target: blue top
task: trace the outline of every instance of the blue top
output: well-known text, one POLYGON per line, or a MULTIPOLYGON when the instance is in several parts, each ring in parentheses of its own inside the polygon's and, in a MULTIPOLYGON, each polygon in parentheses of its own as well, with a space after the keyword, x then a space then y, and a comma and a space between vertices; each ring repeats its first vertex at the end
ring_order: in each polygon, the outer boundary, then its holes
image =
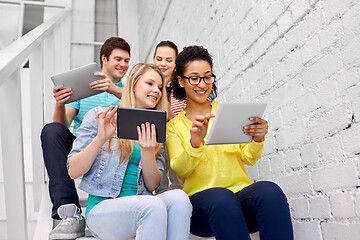
MULTIPOLYGON (((80 126, 86 113, 93 108, 99 106, 104 107, 108 107, 111 105, 115 106, 120 104, 120 99, 115 96, 115 95, 107 93, 108 92, 104 92, 99 94, 88 97, 65 105, 66 106, 72 107, 79 111, 77 113, 74 119, 74 124, 73 133, 76 137, 76 132, 77 130, 80 126)), ((122 81, 120 78, 119 82, 115 83, 115 85, 122 88, 123 86, 122 81)))
MULTIPOLYGON (((138 143, 134 143, 134 149, 126 170, 123 182, 123 185, 119 196, 118 197, 130 196, 138 194, 137 193, 137 171, 139 163, 141 158, 141 154, 140 147, 138 143)), ((88 199, 88 201, 85 214, 85 219, 87 222, 87 216, 91 209, 95 206, 102 201, 103 201, 111 198, 105 197, 101 197, 89 194, 88 199)))
MULTIPOLYGON (((117 145, 117 137, 115 133, 111 142, 110 152, 109 149, 109 140, 104 144, 95 158, 90 170, 84 175, 80 183, 79 188, 89 194, 97 196, 116 198, 120 193, 123 186, 124 178, 128 163, 128 159, 126 159, 119 164, 120 156, 120 152, 117 145)), ((68 156, 68 161, 75 154, 81 151, 94 139, 97 134, 98 128, 98 124, 95 118, 96 113, 100 111, 104 111, 106 107, 96 107, 88 112, 85 116, 83 121, 80 127, 77 131, 77 137, 73 143, 72 149, 68 156)), ((141 170, 142 168, 141 159, 137 169, 137 195, 153 195, 145 187, 141 170)), ((163 173, 165 162, 163 155, 164 151, 164 145, 156 158, 156 163, 162 175, 163 173)))

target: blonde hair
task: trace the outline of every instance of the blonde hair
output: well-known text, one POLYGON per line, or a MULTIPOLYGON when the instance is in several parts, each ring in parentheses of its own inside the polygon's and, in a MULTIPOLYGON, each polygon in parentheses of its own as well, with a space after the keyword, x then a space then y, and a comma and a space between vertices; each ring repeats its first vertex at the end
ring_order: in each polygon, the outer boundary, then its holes
MULTIPOLYGON (((128 75, 124 86, 121 100, 120 107, 131 108, 135 108, 135 99, 134 88, 138 81, 147 71, 152 70, 156 72, 160 75, 162 82, 163 86, 161 91, 162 95, 157 105, 152 109, 156 110, 167 111, 168 109, 167 93, 166 92, 165 81, 161 71, 158 67, 153 64, 138 63, 131 69, 128 75)), ((130 159, 132 155, 133 151, 133 147, 134 141, 125 139, 118 139, 118 149, 121 151, 119 164, 126 159, 130 159)), ((156 155, 160 152, 161 144, 158 144, 157 148, 156 155)), ((110 149, 111 141, 110 139, 109 147, 110 149)))

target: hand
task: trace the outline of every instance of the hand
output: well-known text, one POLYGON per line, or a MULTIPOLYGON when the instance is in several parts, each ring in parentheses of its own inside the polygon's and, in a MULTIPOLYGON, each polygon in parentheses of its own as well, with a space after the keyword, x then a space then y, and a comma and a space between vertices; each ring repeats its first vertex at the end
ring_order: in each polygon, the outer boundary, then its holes
POLYGON ((53 95, 55 99, 57 104, 63 104, 72 96, 73 92, 71 88, 64 88, 64 85, 57 85, 53 90, 53 95))
POLYGON ((192 127, 190 130, 191 137, 190 142, 193 148, 198 148, 205 137, 207 132, 209 120, 216 116, 213 114, 209 114, 209 113, 203 116, 201 115, 196 116, 193 122, 192 127))
POLYGON ((117 110, 118 106, 112 107, 114 106, 110 106, 104 111, 102 112, 98 112, 95 116, 96 121, 97 119, 98 125, 98 132, 97 136, 101 139, 106 141, 106 140, 110 138, 114 132, 117 126, 117 118, 113 118, 113 117, 117 110))
POLYGON ((151 124, 151 127, 149 122, 144 123, 146 124, 141 124, 141 128, 140 126, 137 126, 138 136, 138 142, 143 152, 144 150, 149 151, 155 154, 155 150, 157 145, 156 136, 156 128, 154 124, 151 124))
POLYGON ((101 90, 114 95, 118 93, 120 87, 116 86, 108 76, 102 72, 97 72, 93 75, 98 76, 102 77, 101 78, 101 79, 94 81, 89 84, 90 89, 95 90, 101 90))
POLYGON ((253 136, 253 140, 256 142, 260 142, 263 141, 264 138, 268 131, 268 122, 265 120, 258 117, 254 117, 256 118, 250 118, 250 121, 253 121, 259 124, 249 125, 245 126, 243 132, 247 135, 253 136))

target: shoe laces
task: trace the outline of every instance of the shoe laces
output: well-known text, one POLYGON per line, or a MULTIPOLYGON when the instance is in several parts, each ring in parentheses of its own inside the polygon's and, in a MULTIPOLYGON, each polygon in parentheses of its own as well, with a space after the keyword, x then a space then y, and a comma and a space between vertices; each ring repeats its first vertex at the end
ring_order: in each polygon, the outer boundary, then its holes
POLYGON ((69 225, 73 223, 73 221, 81 222, 80 221, 82 217, 80 213, 79 215, 78 213, 76 214, 72 217, 65 217, 60 221, 59 225, 69 225))
POLYGON ((74 204, 67 204, 60 206, 57 211, 59 216, 61 219, 59 225, 69 225, 74 223, 74 221, 80 222, 81 219, 82 221, 82 216, 80 212, 80 209, 74 204))

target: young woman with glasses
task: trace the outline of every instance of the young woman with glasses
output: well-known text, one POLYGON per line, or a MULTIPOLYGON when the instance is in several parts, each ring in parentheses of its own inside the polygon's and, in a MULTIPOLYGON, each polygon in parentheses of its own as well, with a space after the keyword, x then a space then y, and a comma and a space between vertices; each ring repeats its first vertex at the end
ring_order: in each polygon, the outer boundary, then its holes
POLYGON ((259 118, 250 119, 259 124, 246 126, 243 130, 245 134, 252 136, 252 142, 245 144, 211 145, 204 145, 208 129, 210 128, 220 102, 212 101, 216 96, 216 78, 213 72, 213 63, 212 58, 206 49, 198 46, 185 47, 176 59, 176 67, 171 84, 176 99, 187 99, 187 105, 181 113, 167 123, 168 138, 166 142, 172 168, 183 181, 183 190, 189 195, 193 208, 190 232, 201 237, 209 237, 213 236, 217 239, 250 239, 249 234, 259 230, 261 239, 282 240, 293 240, 293 232, 289 209, 286 197, 278 185, 268 181, 263 181, 252 183, 243 165, 254 165, 261 155, 264 147, 264 138, 268 131, 268 124, 266 120, 259 118))

